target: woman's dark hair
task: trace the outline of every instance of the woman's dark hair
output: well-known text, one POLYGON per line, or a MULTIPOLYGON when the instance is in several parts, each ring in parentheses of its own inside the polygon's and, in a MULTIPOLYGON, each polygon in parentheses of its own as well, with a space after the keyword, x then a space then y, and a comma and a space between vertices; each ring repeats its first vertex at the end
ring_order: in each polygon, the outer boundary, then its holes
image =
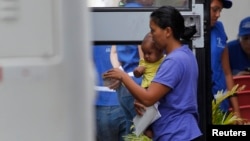
MULTIPOLYGON (((168 27, 169 27, 172 29, 174 38, 178 40, 183 37, 185 36, 185 39, 187 35, 184 35, 185 31, 184 19, 180 12, 175 8, 171 6, 163 6, 153 11, 150 16, 151 20, 153 20, 160 28, 164 29, 168 27)), ((192 36, 189 35, 190 39, 192 36)))

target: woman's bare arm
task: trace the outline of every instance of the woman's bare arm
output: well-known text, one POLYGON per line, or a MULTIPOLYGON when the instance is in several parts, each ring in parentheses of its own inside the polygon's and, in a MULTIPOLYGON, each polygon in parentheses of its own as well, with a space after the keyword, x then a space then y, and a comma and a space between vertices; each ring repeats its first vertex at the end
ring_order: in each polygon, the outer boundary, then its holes
POLYGON ((152 82, 147 89, 143 88, 134 81, 133 80, 128 74, 119 69, 115 68, 110 70, 106 73, 104 75, 105 78, 113 78, 122 81, 126 88, 127 88, 137 101, 146 106, 151 106, 161 99, 164 95, 170 91, 170 88, 166 86, 159 83, 152 82))
POLYGON ((118 57, 116 49, 116 45, 112 45, 110 55, 110 60, 113 67, 114 68, 119 68, 121 65, 118 59, 118 57))

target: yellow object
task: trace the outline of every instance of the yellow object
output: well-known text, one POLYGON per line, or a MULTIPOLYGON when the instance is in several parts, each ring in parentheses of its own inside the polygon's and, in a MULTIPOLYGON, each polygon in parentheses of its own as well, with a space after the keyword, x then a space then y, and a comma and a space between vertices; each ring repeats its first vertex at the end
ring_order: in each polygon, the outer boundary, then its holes
POLYGON ((144 73, 143 76, 142 82, 141 85, 143 88, 147 88, 150 84, 156 73, 161 63, 165 57, 165 56, 161 58, 161 59, 154 63, 149 63, 147 62, 143 59, 140 60, 139 65, 140 66, 144 66, 146 68, 144 73))

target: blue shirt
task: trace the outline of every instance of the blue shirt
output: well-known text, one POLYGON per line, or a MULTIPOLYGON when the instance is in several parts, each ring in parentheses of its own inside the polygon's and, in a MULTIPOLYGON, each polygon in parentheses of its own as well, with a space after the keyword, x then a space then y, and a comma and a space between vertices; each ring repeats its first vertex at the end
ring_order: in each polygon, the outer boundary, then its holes
MULTIPOLYGON (((121 64, 122 68, 123 66, 124 71, 130 74, 133 74, 134 69, 139 65, 139 60, 140 60, 138 48, 138 45, 116 45, 116 50, 118 58, 118 60, 121 64)), ((140 78, 133 77, 132 75, 131 75, 130 75, 136 83, 140 85, 142 80, 141 76, 140 78)))
POLYGON ((154 140, 157 140, 164 135, 164 140, 189 141, 201 135, 201 132, 198 126, 198 113, 197 94, 198 72, 198 67, 196 59, 192 51, 187 47, 189 46, 184 45, 167 55, 160 66, 153 81, 169 87, 172 90, 159 100, 160 103, 158 108, 161 115, 161 117, 152 124, 152 126, 154 133, 154 140))
POLYGON ((110 61, 110 57, 111 45, 97 45, 93 47, 93 59, 96 71, 97 80, 96 81, 96 95, 97 93, 96 100, 96 105, 103 106, 112 106, 119 105, 117 94, 115 91, 111 90, 107 87, 106 88, 103 84, 102 74, 108 70, 112 68, 113 68, 111 63, 110 61))
POLYGON ((234 75, 235 75, 241 71, 244 71, 245 69, 250 67, 250 58, 248 58, 247 54, 244 52, 240 44, 239 40, 233 40, 228 43, 229 59, 231 70, 233 74, 234 75))
POLYGON ((140 4, 135 2, 130 2, 132 3, 128 3, 123 6, 125 7, 142 7, 144 6, 140 4))
MULTIPOLYGON (((118 57, 118 60, 121 64, 125 72, 130 73, 128 74, 133 74, 134 69, 139 65, 139 60, 140 60, 138 48, 138 45, 116 45, 116 49, 118 57)), ((142 7, 144 6, 136 2, 129 2, 124 5, 124 7, 142 7)), ((140 85, 142 80, 142 77, 138 78, 134 77, 135 76, 130 75, 135 82, 140 85)))
MULTIPOLYGON (((213 27, 211 29, 211 60, 212 78, 212 92, 214 95, 217 94, 218 91, 224 91, 228 88, 226 86, 225 75, 222 68, 222 62, 221 57, 222 59, 222 53, 226 45, 227 38, 226 33, 225 33, 223 24, 219 21, 217 21, 213 27)), ((229 103, 228 99, 227 99, 223 101, 221 105, 221 109, 226 112, 226 110, 227 112, 229 107, 229 103)))

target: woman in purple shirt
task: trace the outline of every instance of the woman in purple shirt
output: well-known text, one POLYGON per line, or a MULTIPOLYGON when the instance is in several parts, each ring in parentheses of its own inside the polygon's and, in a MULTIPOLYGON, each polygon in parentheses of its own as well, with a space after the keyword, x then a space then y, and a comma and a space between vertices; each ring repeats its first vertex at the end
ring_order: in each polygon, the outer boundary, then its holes
POLYGON ((119 79, 127 88, 138 102, 148 107, 154 105, 158 100, 160 103, 158 109, 161 115, 159 119, 154 122, 151 126, 153 133, 153 141, 193 141, 202 135, 198 125, 197 89, 198 73, 198 67, 196 59, 193 53, 187 45, 183 45, 180 39, 184 32, 184 19, 178 10, 170 6, 163 6, 152 12, 150 16, 150 26, 152 35, 155 42, 159 48, 164 49, 166 53, 166 57, 161 64, 153 80, 147 89, 142 88, 141 86, 137 84, 124 72, 118 69, 112 69, 105 73, 103 77, 119 79))

